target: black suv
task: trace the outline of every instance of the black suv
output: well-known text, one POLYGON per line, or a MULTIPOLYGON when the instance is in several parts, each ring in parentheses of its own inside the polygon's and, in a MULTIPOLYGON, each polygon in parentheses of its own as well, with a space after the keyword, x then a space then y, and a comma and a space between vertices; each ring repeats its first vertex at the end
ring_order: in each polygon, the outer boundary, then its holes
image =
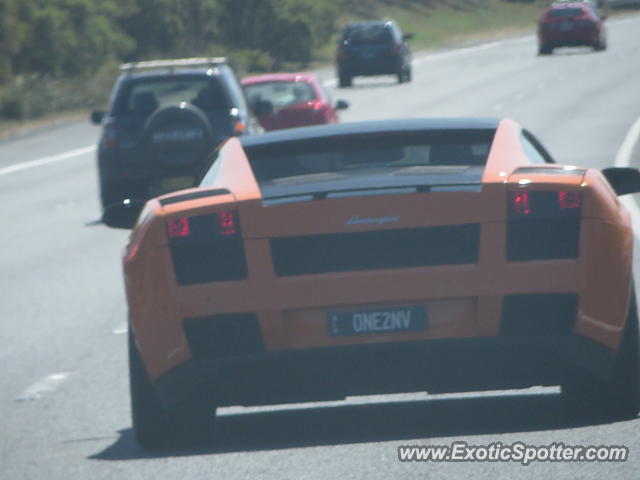
POLYGON ((144 200, 171 191, 191 186, 211 152, 221 141, 230 136, 262 131, 247 106, 243 92, 233 71, 223 58, 190 58, 186 59, 150 61, 126 64, 120 67, 122 73, 116 82, 112 92, 108 112, 96 111, 92 113, 92 122, 104 126, 98 149, 98 160, 100 195, 103 209, 126 199, 144 200))
POLYGON ((337 54, 337 70, 340 87, 351 87, 353 77, 386 74, 396 75, 400 83, 411 81, 411 53, 406 41, 412 38, 411 34, 404 34, 393 20, 351 23, 346 26, 338 43, 337 54))

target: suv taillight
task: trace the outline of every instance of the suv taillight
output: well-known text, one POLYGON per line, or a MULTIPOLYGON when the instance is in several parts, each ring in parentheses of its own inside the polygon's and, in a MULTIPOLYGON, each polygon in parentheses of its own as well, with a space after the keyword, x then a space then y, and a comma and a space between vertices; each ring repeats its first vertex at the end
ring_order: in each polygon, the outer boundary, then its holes
POLYGON ((243 279, 247 277, 246 262, 243 241, 241 237, 237 211, 225 211, 220 213, 174 218, 168 221, 166 225, 168 238, 177 281, 181 285, 243 279))
POLYGON ((532 191, 522 190, 508 192, 507 203, 507 258, 511 261, 523 261, 564 258, 576 258, 578 254, 578 245, 580 230, 580 218, 582 203, 582 193, 578 191, 532 191))
POLYGON ((117 145, 116 134, 116 124, 115 119, 112 117, 105 121, 102 140, 104 149, 108 150, 115 149, 117 145))

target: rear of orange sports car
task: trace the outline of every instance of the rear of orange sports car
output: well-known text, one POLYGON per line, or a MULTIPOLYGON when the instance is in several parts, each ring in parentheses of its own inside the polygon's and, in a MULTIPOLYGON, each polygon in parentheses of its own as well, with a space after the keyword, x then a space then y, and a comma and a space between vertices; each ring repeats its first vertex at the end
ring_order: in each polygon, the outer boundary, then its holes
POLYGON ((637 412, 637 326, 631 279, 632 235, 629 217, 606 179, 599 171, 556 165, 536 139, 511 120, 415 120, 376 122, 299 129, 226 142, 199 187, 149 201, 125 249, 124 267, 130 315, 132 403, 136 434, 143 445, 155 446, 162 438, 200 429, 215 406, 261 404, 343 398, 348 395, 412 391, 451 392, 561 385, 573 408, 589 403, 605 389, 620 391, 604 403, 625 416, 637 412))

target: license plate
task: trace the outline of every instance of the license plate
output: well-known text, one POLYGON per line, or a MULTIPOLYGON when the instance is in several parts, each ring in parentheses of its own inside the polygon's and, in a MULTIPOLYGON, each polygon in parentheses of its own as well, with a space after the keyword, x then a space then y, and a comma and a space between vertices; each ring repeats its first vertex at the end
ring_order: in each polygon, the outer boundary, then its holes
POLYGON ((161 195, 167 193, 192 187, 194 179, 192 176, 179 176, 177 177, 171 177, 163 179, 159 181, 150 189, 152 195, 161 195))
POLYGON ((365 334, 388 333, 425 330, 428 326, 428 314, 425 306, 407 306, 344 311, 332 311, 327 313, 327 324, 329 336, 348 336, 365 334))

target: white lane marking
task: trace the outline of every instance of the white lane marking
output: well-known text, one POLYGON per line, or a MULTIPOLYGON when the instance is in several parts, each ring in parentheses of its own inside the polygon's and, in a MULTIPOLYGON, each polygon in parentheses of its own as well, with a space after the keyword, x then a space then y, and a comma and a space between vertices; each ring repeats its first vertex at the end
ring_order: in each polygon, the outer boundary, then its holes
POLYGON ((490 42, 468 47, 464 47, 439 53, 435 53, 422 56, 412 61, 412 65, 419 65, 425 62, 441 60, 477 52, 480 51, 495 48, 503 45, 504 41, 493 41, 495 42, 490 42))
POLYGON ((115 329, 114 329, 112 333, 115 335, 119 335, 128 333, 128 325, 126 322, 124 323, 115 329))
MULTIPOLYGON (((640 138, 640 118, 638 118, 631 127, 617 153, 614 164, 617 167, 626 167, 630 166, 633 150, 635 146, 640 138)), ((640 208, 632 196, 624 196, 619 199, 629 211, 632 217, 633 229, 637 238, 640 240, 640 208)))
POLYGON ((37 382, 25 390, 16 400, 20 401, 37 400, 47 393, 51 393, 58 389, 62 384, 66 380, 72 375, 68 372, 61 372, 52 374, 37 382))
POLYGON ((45 165, 80 156, 89 153, 96 151, 96 145, 89 146, 80 148, 54 155, 45 157, 38 159, 20 163, 6 167, 0 169, 0 176, 31 168, 45 165))
POLYGON ((632 23, 637 21, 639 17, 637 16, 633 16, 635 17, 629 18, 621 19, 613 21, 609 21, 610 25, 612 23, 617 25, 619 24, 623 24, 632 23))
POLYGON ((76 206, 76 202, 72 201, 67 201, 65 202, 59 203, 54 205, 54 207, 53 207, 55 211, 62 211, 67 210, 76 206))

